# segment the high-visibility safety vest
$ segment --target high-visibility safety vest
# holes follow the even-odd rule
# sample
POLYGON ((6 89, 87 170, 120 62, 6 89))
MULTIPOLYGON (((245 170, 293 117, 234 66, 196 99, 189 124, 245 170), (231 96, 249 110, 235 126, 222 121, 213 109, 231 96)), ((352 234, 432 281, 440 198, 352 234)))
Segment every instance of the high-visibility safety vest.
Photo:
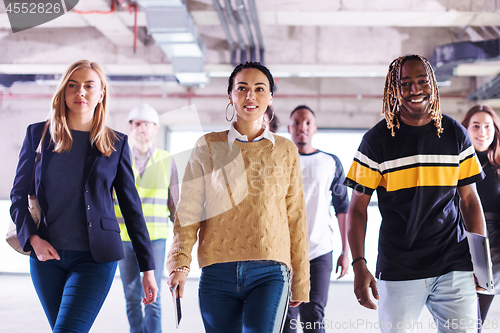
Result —
MULTIPOLYGON (((172 160, 169 152, 156 148, 152 155, 148 161, 142 177, 133 159, 133 169, 136 187, 141 200, 143 213, 151 240, 162 239, 166 239, 168 234, 168 220, 169 216, 168 199, 168 189, 170 182, 171 168, 172 160)), ((123 217, 119 206, 115 204, 115 212, 120 228, 122 241, 131 241, 126 229, 123 217)))

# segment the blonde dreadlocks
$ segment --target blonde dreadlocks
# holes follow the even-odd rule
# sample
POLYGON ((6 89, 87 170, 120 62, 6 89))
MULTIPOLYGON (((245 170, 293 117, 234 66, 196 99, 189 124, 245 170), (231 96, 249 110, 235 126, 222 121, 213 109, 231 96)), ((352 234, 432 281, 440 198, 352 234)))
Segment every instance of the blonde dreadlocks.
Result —
POLYGON ((398 117, 396 116, 399 112, 399 108, 402 103, 400 74, 403 63, 408 60, 420 60, 425 67, 431 88, 430 103, 428 111, 437 129, 438 138, 443 131, 441 120, 442 120, 442 114, 440 110, 439 96, 436 79, 432 68, 428 60, 421 56, 417 55, 405 55, 394 60, 389 67, 385 82, 384 92, 383 107, 382 113, 386 120, 388 129, 392 130, 390 135, 395 136, 394 127, 399 129, 400 125, 398 117))

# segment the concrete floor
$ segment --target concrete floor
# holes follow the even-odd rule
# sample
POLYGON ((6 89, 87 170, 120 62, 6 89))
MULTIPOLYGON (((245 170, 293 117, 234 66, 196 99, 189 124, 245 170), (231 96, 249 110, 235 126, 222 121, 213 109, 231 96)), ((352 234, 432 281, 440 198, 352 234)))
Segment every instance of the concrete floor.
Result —
MULTIPOLYGON (((28 274, 0 274, 0 332, 17 333, 33 332, 38 333, 49 333, 50 329, 28 274)), ((326 319, 328 323, 327 332, 378 332, 377 326, 377 312, 366 309, 358 305, 354 296, 351 282, 332 282, 329 294, 329 302, 326 309, 326 319)), ((127 333, 129 328, 125 312, 125 304, 121 282, 117 277, 98 317, 95 322, 91 332, 98 333, 122 332, 127 333)), ((197 300, 197 292, 198 278, 189 278, 182 304, 183 316, 178 332, 193 333, 200 333, 204 331, 197 300)), ((163 288, 162 294, 163 314, 162 324, 164 332, 176 332, 173 315, 173 305, 168 288, 163 288)), ((437 330, 430 327, 432 321, 429 312, 424 308, 419 323, 421 328, 414 331, 419 333, 436 332, 437 330)), ((500 301, 497 297, 492 305, 489 316, 490 320, 500 320, 500 301)), ((498 332, 498 329, 489 328, 483 333, 498 332)), ((165 278, 163 286, 167 286, 165 278)))

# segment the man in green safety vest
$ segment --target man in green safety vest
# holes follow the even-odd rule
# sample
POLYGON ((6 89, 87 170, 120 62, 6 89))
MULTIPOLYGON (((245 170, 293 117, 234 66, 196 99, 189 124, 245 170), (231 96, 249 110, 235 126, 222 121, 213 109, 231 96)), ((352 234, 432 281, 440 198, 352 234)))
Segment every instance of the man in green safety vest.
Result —
POLYGON ((178 177, 174 161, 167 151, 155 148, 154 142, 159 128, 159 116, 155 109, 145 103, 131 110, 128 119, 130 124, 133 167, 136 188, 141 199, 143 212, 152 244, 156 268, 155 277, 159 290, 157 299, 153 304, 145 306, 144 315, 141 302, 143 295, 139 267, 135 258, 135 254, 126 229, 119 206, 115 204, 115 211, 120 227, 125 255, 124 259, 119 261, 119 268, 126 301, 126 309, 131 333, 161 333, 161 305, 160 301, 161 289, 161 280, 165 263, 166 240, 168 232, 168 224, 169 218, 174 219, 175 209, 179 195, 178 177))

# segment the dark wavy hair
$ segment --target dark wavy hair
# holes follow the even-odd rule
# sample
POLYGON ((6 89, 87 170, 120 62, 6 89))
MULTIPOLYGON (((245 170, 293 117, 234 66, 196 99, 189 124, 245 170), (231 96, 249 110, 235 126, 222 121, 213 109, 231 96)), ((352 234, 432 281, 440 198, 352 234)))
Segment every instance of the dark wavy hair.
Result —
POLYGON ((245 69, 253 68, 259 70, 266 75, 267 79, 268 78, 270 89, 271 94, 273 94, 275 86, 273 77, 271 73, 268 68, 258 62, 246 62, 245 64, 241 64, 235 67, 228 80, 228 89, 227 91, 229 95, 231 91, 232 91, 235 77, 238 73, 245 69))

